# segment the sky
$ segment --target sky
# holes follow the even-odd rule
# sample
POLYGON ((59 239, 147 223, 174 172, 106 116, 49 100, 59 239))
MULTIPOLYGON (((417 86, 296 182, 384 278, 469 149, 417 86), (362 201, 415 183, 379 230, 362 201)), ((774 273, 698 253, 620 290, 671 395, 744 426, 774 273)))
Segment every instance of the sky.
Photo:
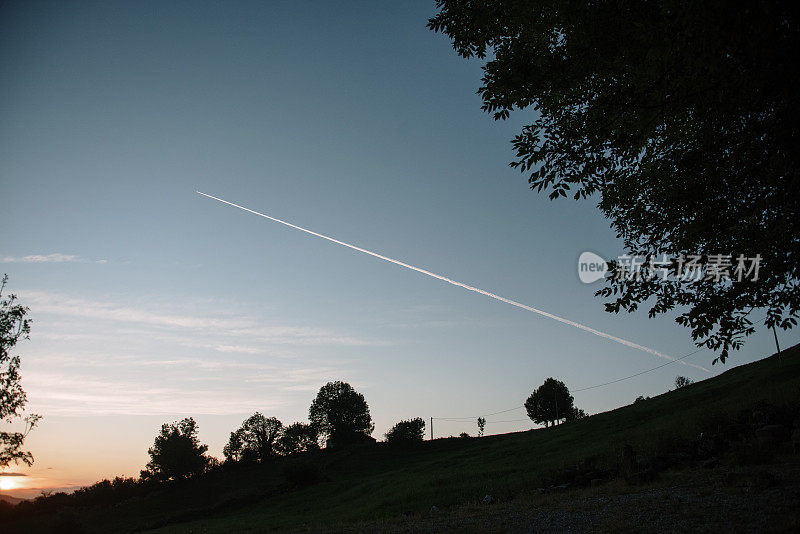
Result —
MULTIPOLYGON (((0 491, 30 498, 44 489, 70 489, 116 475, 137 476, 161 424, 192 416, 199 422, 199 437, 218 458, 230 432, 255 410, 288 423, 305 420, 316 391, 329 380, 346 380, 367 397, 379 439, 398 420, 416 417, 475 417, 519 406, 550 375, 577 390, 664 364, 664 359, 313 236, 196 194, 197 190, 677 357, 695 350, 688 330, 674 323, 674 314, 650 320, 645 313, 609 315, 594 293, 603 283, 582 284, 576 262, 584 250, 615 259, 624 249, 592 201, 551 200, 528 189, 526 177, 507 166, 514 156, 509 141, 535 115, 526 109, 499 123, 479 109, 480 62, 459 59, 446 37, 425 29, 435 3, 159 2, 8 2, 0 3, 0 179, 2 187, 0 266, 33 321, 30 339, 17 346, 29 411, 44 417, 25 443, 36 459, 33 467, 11 466, 0 479, 0 491)), ((698 381, 775 352, 773 335, 762 327, 725 365, 712 365, 708 350, 653 372, 609 386, 574 393, 576 405, 594 414, 669 390, 678 374, 698 381)), ((487 418, 487 435, 531 429, 523 408, 487 418)), ((434 422, 437 437, 478 432, 471 420, 434 422)), ((778 333, 783 347, 798 343, 798 333, 778 333)))

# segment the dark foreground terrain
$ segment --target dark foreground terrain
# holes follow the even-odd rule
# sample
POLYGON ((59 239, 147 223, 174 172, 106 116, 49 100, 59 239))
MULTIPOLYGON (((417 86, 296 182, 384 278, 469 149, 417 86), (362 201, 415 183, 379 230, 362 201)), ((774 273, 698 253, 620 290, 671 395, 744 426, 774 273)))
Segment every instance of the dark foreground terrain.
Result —
POLYGON ((404 448, 381 443, 280 459, 268 465, 219 468, 194 480, 157 486, 144 486, 77 497, 58 495, 1 511, 3 532, 147 532, 374 531, 501 531, 505 532, 609 530, 646 531, 800 531, 800 397, 800 348, 794 347, 780 354, 732 369, 719 376, 624 407, 552 428, 481 438, 448 438, 404 448))

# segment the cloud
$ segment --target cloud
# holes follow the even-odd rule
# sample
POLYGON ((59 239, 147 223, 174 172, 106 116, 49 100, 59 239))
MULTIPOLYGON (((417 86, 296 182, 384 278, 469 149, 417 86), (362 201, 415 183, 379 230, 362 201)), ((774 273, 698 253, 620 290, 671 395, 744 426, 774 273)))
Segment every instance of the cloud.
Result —
POLYGON ((104 259, 98 260, 90 260, 76 255, 57 253, 42 255, 29 255, 17 257, 13 256, 6 256, 0 257, 0 263, 93 263, 104 264, 108 261, 104 259))
POLYGON ((228 352, 248 354, 262 354, 266 352, 263 348, 252 347, 239 345, 220 345, 215 347, 215 350, 219 352, 228 352))
POLYGON ((280 388, 284 391, 314 392, 318 391, 321 385, 311 384, 307 384, 305 385, 299 385, 287 386, 280 388))
POLYGON ((16 472, 5 472, 7 473, 0 472, 0 476, 20 477, 24 477, 28 476, 27 474, 16 472))
POLYGON ((260 366, 261 373, 252 382, 246 379, 257 366, 237 368, 233 365, 220 367, 213 366, 202 370, 215 378, 221 371, 228 371, 222 383, 207 384, 198 389, 197 381, 178 378, 153 385, 152 377, 116 378, 72 373, 68 377, 61 373, 31 373, 25 378, 29 391, 29 408, 32 412, 63 416, 124 414, 133 415, 178 414, 182 413, 222 415, 239 414, 261 410, 274 411, 286 405, 291 401, 280 392, 314 392, 336 372, 331 368, 296 369, 260 366))
POLYGON ((29 385, 29 407, 31 411, 53 415, 107 415, 112 414, 145 415, 182 413, 205 414, 225 414, 240 413, 262 409, 274 409, 284 403, 261 394, 258 399, 241 391, 226 389, 199 390, 181 388, 180 384, 151 387, 140 381, 78 375, 71 375, 67 381, 61 374, 30 374, 26 379, 29 385))
MULTIPOLYGON (((220 304, 196 303, 186 307, 192 310, 207 309, 209 313, 162 312, 165 307, 162 303, 140 303, 134 306, 124 302, 90 300, 61 294, 37 291, 18 291, 28 306, 39 314, 46 313, 65 317, 71 320, 82 318, 112 323, 129 328, 133 325, 150 329, 148 335, 169 336, 173 342, 191 348, 203 348, 225 353, 262 354, 268 352, 264 347, 268 345, 325 345, 364 346, 387 345, 385 341, 353 336, 323 328, 291 325, 264 325, 264 320, 246 316, 222 313, 220 304)), ((61 335, 76 336, 75 331, 61 335)), ((49 331, 50 336, 59 335, 49 331)))
POLYGON ((36 316, 37 332, 25 346, 25 384, 31 412, 51 415, 151 414, 235 414, 280 408, 307 392, 313 392, 330 379, 353 376, 349 351, 350 346, 387 345, 386 341, 367 338, 330 328, 278 323, 274 318, 257 313, 239 313, 240 306, 206 299, 148 296, 126 299, 114 297, 88 298, 56 292, 20 290, 20 297, 36 316), (319 346, 332 348, 320 352, 319 346))

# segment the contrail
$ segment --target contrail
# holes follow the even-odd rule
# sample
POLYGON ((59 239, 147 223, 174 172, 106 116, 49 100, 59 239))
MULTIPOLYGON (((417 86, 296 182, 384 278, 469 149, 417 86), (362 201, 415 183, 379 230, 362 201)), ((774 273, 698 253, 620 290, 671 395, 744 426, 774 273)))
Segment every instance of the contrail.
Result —
POLYGON ((489 292, 400 261, 298 226, 282 220, 196 190, 196 193, 259 216, 332 242, 415 271, 451 284, 486 296, 569 325, 632 348, 652 354, 658 357, 690 366, 709 372, 709 370, 701 366, 687 362, 679 361, 673 357, 650 348, 612 335, 592 328, 582 324, 489 292))

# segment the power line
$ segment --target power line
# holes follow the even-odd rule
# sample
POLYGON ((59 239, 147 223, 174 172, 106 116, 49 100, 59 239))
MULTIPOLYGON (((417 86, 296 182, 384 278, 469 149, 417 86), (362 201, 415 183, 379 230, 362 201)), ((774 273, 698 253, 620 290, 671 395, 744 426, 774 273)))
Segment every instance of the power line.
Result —
MULTIPOLYGON (((645 374, 662 368, 687 358, 702 351, 702 347, 696 350, 671 361, 638 373, 607 382, 573 390, 573 392, 580 392, 607 386, 645 374)), ((433 417, 432 420, 437 420, 455 422, 475 421, 478 417, 485 417, 510 412, 524 407, 524 405, 511 408, 491 413, 484 416, 466 417, 433 417)))
POLYGON ((502 423, 523 422, 528 422, 532 421, 529 418, 527 419, 504 420, 496 421, 487 420, 486 422, 487 424, 492 423, 502 423))
POLYGON ((455 421, 466 420, 470 420, 477 419, 477 417, 487 417, 504 413, 505 413, 525 407, 523 406, 516 406, 516 407, 487 414, 481 416, 471 417, 434 417, 435 420, 448 420, 455 421))
MULTIPOLYGON (((434 418, 434 420, 439 421, 451 422, 462 423, 473 423, 477 420, 473 419, 448 419, 434 418)), ((486 423, 504 423, 513 422, 530 421, 530 419, 516 419, 514 420, 486 420, 486 423)))
POLYGON ((574 392, 579 392, 597 388, 609 385, 642 375, 669 365, 678 361, 680 361, 701 351, 705 348, 701 348, 674 360, 666 363, 655 367, 632 375, 608 382, 591 386, 584 388, 574 390, 574 392))
POLYGON ((436 418, 432 418, 437 421, 458 422, 472 422, 476 421, 477 418, 436 418))

